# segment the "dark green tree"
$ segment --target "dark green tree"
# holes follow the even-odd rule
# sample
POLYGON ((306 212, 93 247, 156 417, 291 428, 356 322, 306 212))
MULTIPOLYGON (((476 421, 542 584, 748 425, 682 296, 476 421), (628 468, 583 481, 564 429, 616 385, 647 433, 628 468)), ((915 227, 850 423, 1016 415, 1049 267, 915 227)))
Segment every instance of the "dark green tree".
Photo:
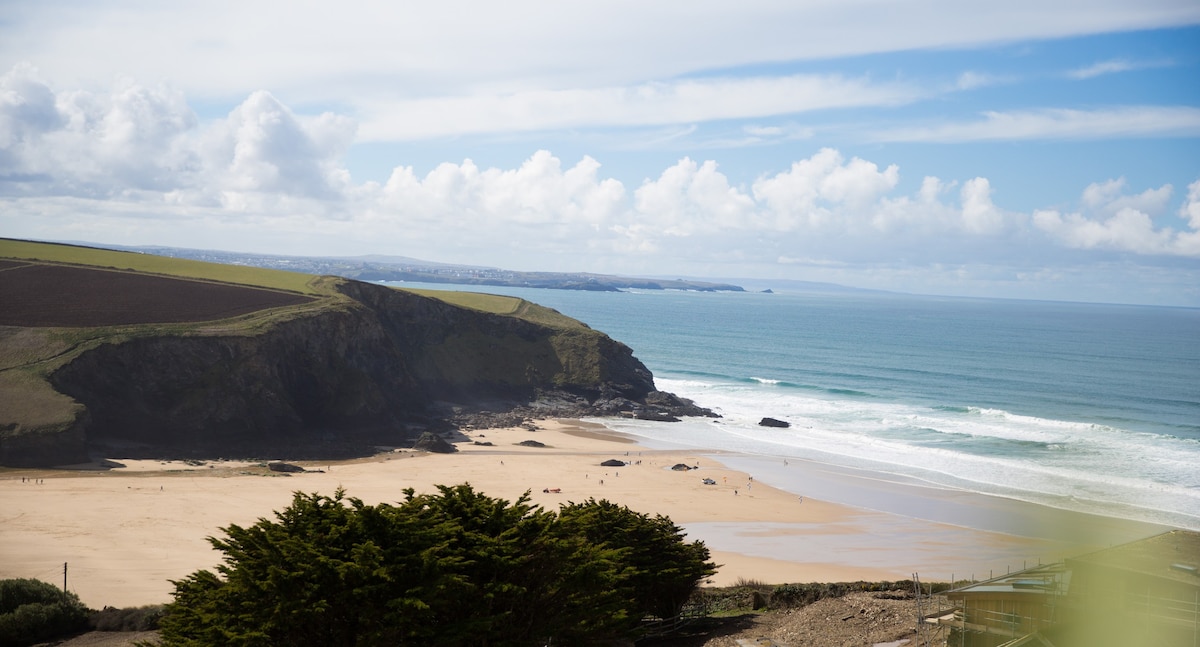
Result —
POLYGON ((175 601, 168 605, 160 625, 164 645, 469 645, 512 646, 573 643, 627 635, 645 614, 673 615, 700 579, 713 572, 702 543, 684 544, 679 528, 664 517, 647 517, 606 502, 589 501, 553 514, 530 504, 528 493, 512 503, 480 494, 466 484, 419 496, 406 489, 403 502, 368 506, 338 490, 333 497, 297 493, 288 508, 245 528, 235 525, 224 529, 225 538, 209 540, 225 556, 215 572, 202 570, 176 582, 175 601))
POLYGON ((602 548, 618 551, 625 569, 622 573, 622 594, 634 603, 629 612, 636 617, 650 616, 669 618, 677 615, 699 583, 716 572, 716 566, 709 561, 710 553, 702 541, 686 542, 683 530, 664 515, 649 516, 605 500, 590 499, 581 504, 571 503, 561 508, 559 516, 565 532, 577 535, 602 548))
POLYGON ((400 644, 424 636, 433 613, 424 599, 425 589, 439 586, 443 567, 437 563, 446 529, 411 522, 388 506, 367 506, 339 491, 332 497, 296 493, 290 506, 270 521, 262 519, 248 528, 232 525, 224 530, 227 538, 208 540, 226 556, 216 572, 199 571, 176 583, 175 601, 167 607, 161 626, 169 644, 306 645, 400 644))
POLYGON ((410 491, 401 512, 453 530, 448 553, 455 568, 455 589, 437 592, 442 644, 518 645, 541 644, 552 637, 560 641, 618 635, 628 627, 628 617, 615 587, 622 565, 617 552, 598 547, 581 536, 562 533, 556 515, 529 504, 528 492, 513 503, 476 493, 469 485, 439 486, 438 494, 413 497, 410 491))

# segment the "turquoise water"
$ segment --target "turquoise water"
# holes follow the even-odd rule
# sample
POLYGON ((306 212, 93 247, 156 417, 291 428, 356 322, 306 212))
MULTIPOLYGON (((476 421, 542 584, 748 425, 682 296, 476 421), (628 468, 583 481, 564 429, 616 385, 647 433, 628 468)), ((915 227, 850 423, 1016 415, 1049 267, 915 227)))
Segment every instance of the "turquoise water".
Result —
POLYGON ((710 448, 775 459, 809 459, 1072 509, 1200 529, 1200 310, 1190 309, 881 295, 642 292, 605 293, 462 287, 524 297, 581 320, 623 342, 653 371, 659 388, 687 397, 722 414, 720 422, 699 419, 676 423, 605 422, 659 446, 710 448), (756 424, 765 415, 789 421, 790 429, 767 429, 756 424))

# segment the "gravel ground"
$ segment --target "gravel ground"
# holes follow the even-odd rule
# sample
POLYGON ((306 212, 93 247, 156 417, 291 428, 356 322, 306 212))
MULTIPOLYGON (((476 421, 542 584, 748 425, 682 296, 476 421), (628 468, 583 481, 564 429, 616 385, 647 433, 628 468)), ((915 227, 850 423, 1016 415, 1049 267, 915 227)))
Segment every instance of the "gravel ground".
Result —
POLYGON ((92 631, 66 641, 53 643, 47 643, 40 647, 134 647, 140 642, 153 641, 157 639, 158 635, 157 631, 137 632, 106 632, 92 631))
MULTIPOLYGON (((914 599, 890 599, 894 594, 874 592, 856 592, 837 598, 827 598, 801 608, 744 615, 726 619, 716 626, 706 626, 704 633, 683 638, 654 642, 655 647, 739 647, 739 643, 764 647, 872 647, 878 645, 893 647, 926 647, 945 647, 945 633, 927 636, 928 629, 924 629, 919 641, 916 634, 917 609, 914 599)), ((948 606, 944 598, 922 601, 922 610, 926 613, 948 606)))

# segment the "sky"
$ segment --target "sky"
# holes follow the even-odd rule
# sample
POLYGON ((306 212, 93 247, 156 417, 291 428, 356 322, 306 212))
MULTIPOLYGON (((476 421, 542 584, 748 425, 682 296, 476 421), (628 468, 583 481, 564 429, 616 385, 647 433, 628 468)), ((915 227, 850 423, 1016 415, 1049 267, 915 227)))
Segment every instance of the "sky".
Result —
POLYGON ((0 237, 315 256, 391 255, 517 270, 735 279, 750 287, 773 280, 815 281, 922 294, 1200 306, 1200 4, 1194 0, 729 0, 440 2, 302 1, 0 0, 0 237))

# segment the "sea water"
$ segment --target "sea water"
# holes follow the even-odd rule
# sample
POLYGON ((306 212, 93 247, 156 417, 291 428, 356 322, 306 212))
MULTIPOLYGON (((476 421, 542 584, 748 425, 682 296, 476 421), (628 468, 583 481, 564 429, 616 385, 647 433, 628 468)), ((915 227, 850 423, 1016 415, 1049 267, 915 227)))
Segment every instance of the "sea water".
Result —
MULTIPOLYGON (((636 436, 648 446, 721 450, 746 456, 740 468, 809 460, 919 482, 1004 496, 1067 509, 1200 529, 1200 313, 1198 309, 867 294, 646 291, 596 292, 454 286, 459 289, 516 295, 555 309, 628 344, 654 374, 658 388, 686 397, 721 414, 720 420, 688 419, 678 424, 606 419, 607 426, 636 436), (790 422, 786 429, 759 426, 763 416, 790 422)), ((786 478, 771 484, 789 488, 786 478)))

